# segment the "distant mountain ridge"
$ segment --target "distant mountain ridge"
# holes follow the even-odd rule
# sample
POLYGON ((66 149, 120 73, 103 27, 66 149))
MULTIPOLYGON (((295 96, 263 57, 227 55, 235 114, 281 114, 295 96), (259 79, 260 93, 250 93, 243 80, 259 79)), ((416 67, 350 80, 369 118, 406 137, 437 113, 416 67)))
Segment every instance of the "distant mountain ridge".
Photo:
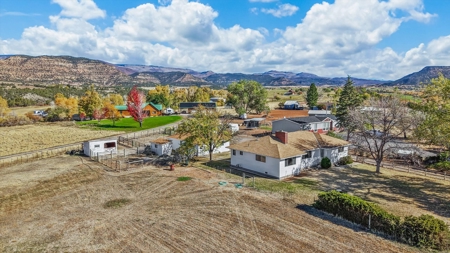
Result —
POLYGON ((430 82, 432 78, 438 78, 440 73, 441 74, 446 78, 450 78, 450 66, 429 66, 425 67, 421 70, 417 72, 412 73, 394 81, 386 83, 385 85, 393 86, 400 85, 415 85, 426 84, 430 82))
MULTIPOLYGON (((65 56, 50 56, 0 55, 0 82, 23 84, 41 84, 45 85, 60 84, 76 85, 87 84, 92 84, 108 86, 119 85, 148 85, 165 84, 181 86, 196 85, 226 85, 244 79, 257 81, 266 86, 307 86, 313 83, 317 85, 342 85, 346 83, 347 77, 329 78, 303 72, 297 73, 272 70, 262 73, 249 74, 237 73, 216 73, 212 71, 199 72, 189 69, 147 65, 125 64, 112 64, 102 61, 79 57, 65 56)), ((356 85, 373 85, 382 84, 386 81, 351 78, 356 85)))

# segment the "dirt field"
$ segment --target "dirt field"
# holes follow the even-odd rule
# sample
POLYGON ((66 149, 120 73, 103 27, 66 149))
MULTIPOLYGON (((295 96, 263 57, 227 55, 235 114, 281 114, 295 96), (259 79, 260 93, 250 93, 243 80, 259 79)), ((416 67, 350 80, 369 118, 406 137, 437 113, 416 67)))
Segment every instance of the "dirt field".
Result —
POLYGON ((3 252, 194 252, 416 252, 411 248, 391 242, 360 230, 346 223, 306 208, 296 208, 296 203, 284 200, 282 196, 262 193, 249 188, 236 189, 232 183, 239 182, 239 178, 218 172, 185 167, 170 171, 150 167, 120 174, 108 174, 96 164, 80 157, 61 156, 0 170, 0 247, 3 252), (190 176, 193 180, 181 182, 176 180, 180 176, 190 176), (227 181, 227 186, 219 186, 218 181, 227 181))
POLYGON ((3 127, 0 132, 0 156, 4 156, 24 152, 42 149, 50 147, 79 142, 91 139, 102 138, 108 136, 120 134, 122 132, 108 131, 94 131, 87 129, 80 129, 70 122, 60 123, 61 124, 51 123, 40 123, 31 125, 8 127, 3 127), (65 123, 68 126, 64 126, 65 123))

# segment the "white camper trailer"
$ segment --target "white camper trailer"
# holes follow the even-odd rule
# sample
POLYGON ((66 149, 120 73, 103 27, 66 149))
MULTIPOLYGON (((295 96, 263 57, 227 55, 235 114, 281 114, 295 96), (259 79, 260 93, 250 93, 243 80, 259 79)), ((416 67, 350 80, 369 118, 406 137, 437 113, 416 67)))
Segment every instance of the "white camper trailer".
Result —
POLYGON ((86 156, 92 157, 97 156, 97 154, 101 155, 104 154, 117 153, 117 140, 113 139, 109 139, 105 140, 95 140, 85 141, 83 144, 83 151, 86 156))

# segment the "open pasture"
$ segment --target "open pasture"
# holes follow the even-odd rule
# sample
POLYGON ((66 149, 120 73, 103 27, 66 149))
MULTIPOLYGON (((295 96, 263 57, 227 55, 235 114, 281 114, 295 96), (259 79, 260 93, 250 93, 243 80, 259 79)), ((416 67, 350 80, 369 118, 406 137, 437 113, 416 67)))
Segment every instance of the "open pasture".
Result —
POLYGON ((87 129, 82 129, 70 122, 64 122, 60 123, 38 123, 31 125, 7 127, 1 128, 0 135, 0 156, 4 156, 19 153, 32 151, 62 145, 79 142, 87 140, 106 137, 119 134, 124 132, 112 131, 107 131, 103 130, 99 131, 94 131, 87 129))
POLYGON ((416 252, 416 250, 367 233, 349 224, 307 208, 296 208, 297 203, 285 199, 282 195, 259 192, 249 188, 238 189, 232 184, 240 182, 240 178, 220 172, 189 167, 178 167, 173 171, 150 167, 114 174, 105 172, 98 164, 79 157, 62 156, 32 163, 13 166, 0 171, 0 226, 2 230, 0 237, 0 251, 7 252, 179 252, 416 252), (219 185, 220 180, 228 183, 223 186, 219 185), (179 181, 181 177, 191 179, 186 181, 179 181))

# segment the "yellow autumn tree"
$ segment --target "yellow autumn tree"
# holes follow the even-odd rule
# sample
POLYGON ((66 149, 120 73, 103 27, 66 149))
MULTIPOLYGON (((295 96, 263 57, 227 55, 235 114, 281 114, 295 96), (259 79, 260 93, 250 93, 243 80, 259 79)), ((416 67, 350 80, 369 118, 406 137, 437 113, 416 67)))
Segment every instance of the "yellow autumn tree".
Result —
POLYGON ((70 117, 74 114, 78 113, 79 108, 78 107, 78 98, 74 97, 71 97, 67 98, 62 94, 61 93, 57 93, 55 96, 55 105, 62 108, 66 109, 68 112, 68 116, 70 117))
POLYGON ((109 94, 105 99, 109 101, 114 105, 123 105, 125 104, 122 95, 118 94, 109 94))
POLYGON ((0 95, 0 117, 5 117, 10 111, 10 110, 8 106, 7 100, 2 98, 0 95))
POLYGON ((109 101, 104 101, 103 105, 104 115, 105 118, 108 119, 112 120, 114 126, 116 121, 120 120, 121 116, 122 117, 120 113, 117 109, 114 104, 113 104, 109 101))

